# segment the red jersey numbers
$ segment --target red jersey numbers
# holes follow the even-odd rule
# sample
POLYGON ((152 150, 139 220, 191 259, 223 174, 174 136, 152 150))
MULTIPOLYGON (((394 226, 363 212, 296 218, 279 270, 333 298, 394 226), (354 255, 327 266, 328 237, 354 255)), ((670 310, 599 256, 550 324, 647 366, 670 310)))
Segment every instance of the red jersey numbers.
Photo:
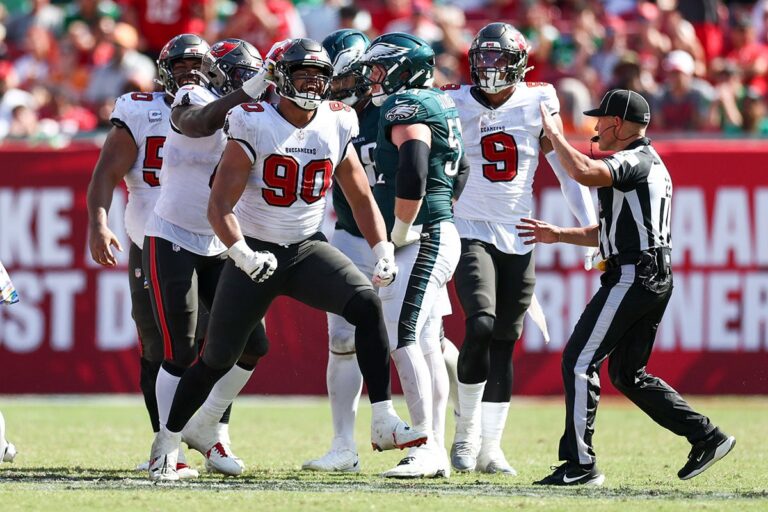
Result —
POLYGON ((483 176, 490 181, 495 182, 502 182, 511 181, 517 176, 518 157, 517 146, 513 136, 507 133, 501 132, 496 132, 485 136, 481 138, 481 152, 483 157, 488 163, 482 166, 483 172, 483 176))
POLYGON ((269 205, 280 207, 290 207, 300 197, 307 204, 312 204, 324 197, 331 183, 333 168, 332 162, 327 159, 310 161, 300 172, 298 160, 290 156, 272 154, 264 161, 263 180, 266 187, 262 191, 262 196, 269 205))
POLYGON ((440 87, 441 90, 446 91, 451 91, 458 90, 462 87, 460 85, 450 83, 452 84, 446 84, 440 87))
POLYGON ((257 103, 245 103, 241 104, 241 106, 246 112, 264 112, 264 108, 261 104, 257 103))
POLYGON ((152 93, 135 92, 131 94, 131 99, 134 101, 153 101, 154 97, 152 93))
POLYGON ((146 138, 145 145, 145 157, 143 163, 143 178, 146 183, 152 187, 160 186, 158 174, 162 166, 162 158, 161 151, 165 141, 166 137, 162 136, 152 136, 146 138))

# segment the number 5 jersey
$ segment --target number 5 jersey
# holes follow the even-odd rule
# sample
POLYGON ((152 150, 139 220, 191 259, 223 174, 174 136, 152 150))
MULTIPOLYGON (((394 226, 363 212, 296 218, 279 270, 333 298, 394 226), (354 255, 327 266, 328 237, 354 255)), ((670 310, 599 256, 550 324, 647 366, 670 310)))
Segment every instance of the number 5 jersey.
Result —
POLYGON ((280 244, 293 244, 306 239, 320 230, 323 219, 327 192, 331 184, 334 170, 344 158, 349 144, 358 134, 358 121, 355 112, 341 102, 322 102, 316 110, 313 118, 306 126, 299 128, 288 122, 273 105, 265 102, 243 104, 230 110, 224 128, 229 139, 239 143, 253 164, 246 188, 235 209, 243 234, 263 241, 280 244))

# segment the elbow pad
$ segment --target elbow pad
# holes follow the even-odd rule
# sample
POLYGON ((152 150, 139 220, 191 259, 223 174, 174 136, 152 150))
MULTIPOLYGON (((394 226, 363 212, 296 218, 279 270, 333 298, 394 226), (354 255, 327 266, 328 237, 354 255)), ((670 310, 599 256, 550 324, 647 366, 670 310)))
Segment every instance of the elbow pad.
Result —
POLYGON ((429 162, 430 146, 421 140, 412 139, 405 142, 399 148, 399 162, 396 177, 396 196, 403 199, 414 200, 418 200, 425 196, 429 162))

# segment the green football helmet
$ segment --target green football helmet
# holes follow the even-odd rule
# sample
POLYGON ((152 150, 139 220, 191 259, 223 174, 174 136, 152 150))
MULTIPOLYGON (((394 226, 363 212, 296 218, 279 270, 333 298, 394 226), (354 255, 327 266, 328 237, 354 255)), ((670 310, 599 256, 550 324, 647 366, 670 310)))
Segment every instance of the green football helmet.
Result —
POLYGON ((359 60, 370 44, 370 40, 363 32, 352 29, 341 29, 331 33, 323 40, 322 45, 328 53, 334 68, 334 74, 331 85, 331 99, 341 101, 350 106, 354 105, 369 92, 370 88, 361 77, 359 60))
POLYGON ((362 68, 361 72, 367 83, 372 86, 376 84, 381 85, 381 91, 375 92, 372 97, 373 104, 380 106, 391 95, 400 90, 421 87, 430 87, 434 78, 435 54, 427 42, 415 36, 404 33, 387 33, 373 40, 361 59, 362 68), (385 72, 385 76, 374 82, 372 78, 375 66, 381 66, 385 72))

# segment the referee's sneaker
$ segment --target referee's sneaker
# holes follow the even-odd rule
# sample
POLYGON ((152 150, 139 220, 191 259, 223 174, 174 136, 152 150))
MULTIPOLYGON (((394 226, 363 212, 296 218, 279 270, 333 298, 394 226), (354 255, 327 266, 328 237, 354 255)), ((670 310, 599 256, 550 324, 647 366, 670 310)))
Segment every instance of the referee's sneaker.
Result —
POLYGON ((598 187, 599 225, 582 228, 561 228, 533 219, 522 219, 518 234, 529 243, 562 242, 586 246, 598 246, 603 257, 601 286, 582 314, 563 352, 562 367, 566 406, 566 428, 559 445, 559 459, 565 462, 550 475, 534 483, 548 485, 601 485, 606 478, 597 467, 592 441, 600 390, 599 369, 609 356, 609 374, 613 385, 660 425, 688 440, 693 445, 687 461, 677 475, 684 480, 697 476, 732 450, 736 440, 715 427, 707 417, 693 410, 679 394, 662 380, 646 372, 657 329, 672 294, 670 210, 672 198, 672 182, 666 167, 644 134, 651 115, 648 103, 637 92, 615 89, 607 92, 599 107, 584 113, 597 118, 595 141, 602 151, 615 151, 609 158, 592 160, 569 145, 542 104, 542 122, 545 135, 550 139, 561 162, 572 178, 583 185, 598 187))

